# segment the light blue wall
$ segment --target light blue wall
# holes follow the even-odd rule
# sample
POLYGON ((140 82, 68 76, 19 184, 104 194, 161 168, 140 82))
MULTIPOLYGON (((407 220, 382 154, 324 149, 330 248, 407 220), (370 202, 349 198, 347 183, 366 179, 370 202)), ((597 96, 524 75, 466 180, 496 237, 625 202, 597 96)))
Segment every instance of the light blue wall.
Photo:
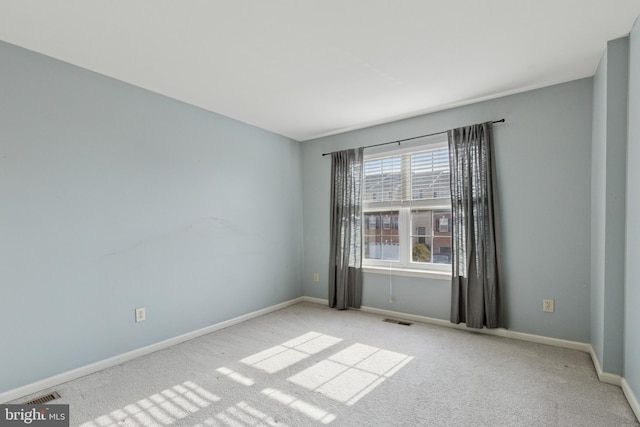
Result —
POLYGON ((607 134, 606 130, 607 104, 607 56, 605 51, 593 79, 593 103, 592 136, 591 193, 591 307, 590 340, 599 361, 603 360, 604 338, 604 290, 605 274, 604 270, 606 201, 606 144, 607 134))
POLYGON ((624 337, 624 377, 638 399, 640 396, 640 334, 638 330, 640 323, 640 261, 640 167, 640 92, 640 20, 637 20, 630 35, 629 79, 628 132, 626 207, 626 254, 625 277, 625 314, 624 337))
MULTIPOLYGON (((320 154, 336 150, 390 141, 505 117, 507 123, 495 125, 495 142, 504 239, 507 316, 509 328, 518 331, 583 342, 590 341, 590 185, 592 94, 593 81, 589 78, 414 118, 303 143, 302 163, 303 167, 304 253, 303 283, 305 296, 327 298, 327 276, 328 266, 330 157, 320 154), (557 311, 551 314, 542 312, 542 298, 555 298, 557 311), (313 272, 320 272, 320 283, 313 283, 313 272)), ((444 319, 449 319, 450 291, 448 280, 391 277, 395 302, 389 303, 389 275, 364 274, 363 305, 444 319)))
POLYGON ((625 38, 609 41, 594 79, 594 94, 592 148, 592 180, 591 285, 591 305, 592 309, 591 332, 591 341, 604 372, 621 375, 623 368, 624 279, 625 223, 625 191, 626 169, 628 68, 628 56, 629 38, 625 38))
POLYGON ((259 129, 10 45, 0 42, 0 318, 2 330, 0 357, 0 393, 44 378, 300 296, 302 256, 301 144, 259 129), (147 308, 147 321, 134 324, 134 308, 143 306, 147 308))

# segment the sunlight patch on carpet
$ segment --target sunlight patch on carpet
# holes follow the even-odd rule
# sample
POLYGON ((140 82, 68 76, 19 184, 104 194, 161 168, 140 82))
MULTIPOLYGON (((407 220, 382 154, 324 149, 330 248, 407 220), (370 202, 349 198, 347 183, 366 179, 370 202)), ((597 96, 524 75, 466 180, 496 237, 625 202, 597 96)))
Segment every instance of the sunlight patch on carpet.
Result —
POLYGON ((254 380, 241 374, 230 369, 225 367, 217 368, 216 372, 226 376, 230 379, 241 384, 247 386, 252 386, 255 382, 254 380))
POLYGON ((210 418, 206 420, 204 425, 200 424, 195 425, 194 427, 215 426, 228 426, 232 427, 239 426, 243 427, 248 426, 261 426, 284 427, 289 427, 288 425, 278 421, 243 401, 233 406, 228 408, 223 412, 216 414, 215 418, 210 418))
POLYGON ((294 396, 285 393, 276 389, 271 388, 267 388, 261 391, 265 395, 293 409, 314 420, 319 421, 323 424, 330 424, 336 417, 336 416, 319 407, 304 401, 294 396))
POLYGON ((295 375, 288 378, 290 382, 350 406, 381 384, 414 358, 414 357, 357 343, 324 360, 319 362, 295 375))
POLYGON ((328 348, 342 341, 342 339, 326 335, 312 331, 281 344, 244 358, 240 362, 269 373, 274 373, 293 365, 310 356, 328 348))
POLYGON ((187 381, 140 400, 135 403, 127 405, 108 414, 103 415, 93 420, 81 424, 80 427, 101 427, 140 426, 149 427, 161 425, 169 425, 194 413, 222 399, 190 381, 187 381))

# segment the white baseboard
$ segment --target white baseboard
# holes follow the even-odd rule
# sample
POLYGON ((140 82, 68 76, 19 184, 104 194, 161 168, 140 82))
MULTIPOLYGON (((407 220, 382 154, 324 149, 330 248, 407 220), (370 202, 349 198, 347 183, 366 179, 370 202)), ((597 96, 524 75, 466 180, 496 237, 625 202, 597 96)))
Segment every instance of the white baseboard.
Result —
POLYGON ((627 400, 629 403, 638 420, 640 420, 640 404, 636 396, 626 380, 626 379, 622 378, 621 383, 621 387, 627 400))
POLYGON ((621 387, 622 382, 623 378, 619 375, 603 372, 600 362, 597 356, 593 347, 589 343, 589 352, 598 376, 599 380, 602 382, 614 385, 621 387))
MULTIPOLYGON (((625 396, 637 418, 640 420, 640 404, 632 389, 624 378, 619 375, 603 372, 599 361, 591 344, 560 339, 513 331, 501 328, 495 329, 481 329, 469 328, 462 324, 454 324, 447 320, 440 319, 417 315, 410 314, 372 307, 361 306, 360 311, 376 314, 388 317, 403 319, 457 329, 531 342, 581 351, 589 353, 600 381, 606 383, 621 387, 625 396)), ((307 297, 302 297, 303 301, 321 304, 327 304, 326 300, 317 298, 307 297)))
MULTIPOLYGON (((365 312, 384 316, 397 318, 462 330, 466 330, 471 332, 480 333, 542 344, 563 348, 577 350, 589 353, 591 348, 591 344, 536 335, 508 330, 503 328, 491 329, 483 329, 469 328, 462 324, 454 324, 447 320, 405 313, 365 306, 361 306, 359 310, 365 312)), ((328 301, 325 299, 303 296, 301 300, 307 302, 326 305, 328 301)))
MULTIPOLYGON (((365 306, 361 306, 359 311, 390 317, 430 324, 456 329, 519 340, 586 352, 590 354, 599 379, 602 382, 618 386, 620 387, 624 379, 619 375, 603 372, 599 361, 591 344, 542 336, 531 334, 513 331, 501 328, 493 329, 483 329, 469 328, 462 324, 454 324, 447 320, 440 319, 365 306)), ((309 297, 301 297, 302 301, 326 305, 327 301, 324 299, 309 297)), ((630 387, 628 392, 632 393, 630 387)))
POLYGON ((296 304, 305 300, 302 296, 294 299, 262 309, 190 332, 147 346, 140 348, 59 374, 15 389, 0 393, 0 404, 8 402, 61 384, 125 362, 175 345, 243 322, 287 307, 296 304))
POLYGON ((559 347, 587 352, 589 352, 590 344, 548 337, 513 331, 504 328, 488 329, 482 329, 470 328, 463 324, 454 324, 447 320, 440 319, 376 308, 372 307, 363 306, 359 309, 365 312, 404 319, 441 326, 478 333, 514 339, 559 347))
MULTIPOLYGON (((0 404, 8 402, 58 385, 128 361, 172 346, 246 321, 302 302, 308 302, 323 305, 327 304, 327 299, 303 296, 212 325, 147 346, 41 380, 15 389, 0 393, 0 404)), ((481 329, 469 328, 462 324, 456 325, 446 320, 376 308, 372 307, 362 306, 359 311, 386 316, 474 332, 565 348, 582 351, 589 353, 593 362, 600 381, 621 387, 637 418, 640 419, 640 405, 633 391, 625 379, 617 375, 603 372, 599 361, 591 344, 553 338, 501 329, 481 329)))
POLYGON ((328 305, 328 300, 326 299, 317 298, 313 297, 304 296, 300 298, 303 300, 301 301, 308 302, 309 302, 322 305, 328 305))
MULTIPOLYGON (((513 331, 501 328, 495 329, 481 329, 469 328, 462 324, 454 324, 447 320, 440 319, 365 306, 361 306, 360 311, 371 313, 388 317, 397 318, 463 330, 514 339, 581 351, 589 353, 594 365, 599 381, 621 387, 625 396, 637 418, 640 420, 640 404, 635 394, 625 379, 619 375, 603 372, 597 356, 591 344, 548 337, 513 331)), ((300 298, 301 301, 324 305, 328 305, 326 299, 305 296, 300 298)))

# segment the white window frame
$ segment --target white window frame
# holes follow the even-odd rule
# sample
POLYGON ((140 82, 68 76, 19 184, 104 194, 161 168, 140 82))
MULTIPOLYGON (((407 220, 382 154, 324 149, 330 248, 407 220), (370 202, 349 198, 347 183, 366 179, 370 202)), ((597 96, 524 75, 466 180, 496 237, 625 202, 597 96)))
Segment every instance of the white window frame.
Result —
MULTIPOLYGON (((363 202, 362 210, 363 216, 368 213, 373 212, 398 211, 399 261, 368 259, 363 255, 362 262, 365 272, 369 272, 413 276, 429 276, 439 278, 447 278, 451 276, 451 264, 412 262, 412 240, 411 211, 416 210, 451 210, 451 203, 449 198, 445 199, 440 199, 405 201, 363 202)), ((436 150, 449 147, 447 141, 440 138, 435 141, 431 140, 420 144, 414 144, 410 147, 395 149, 379 149, 374 152, 365 154, 364 162, 390 157, 409 156, 414 153, 427 150, 436 150)), ((410 171, 405 167, 402 171, 404 186, 410 186, 410 180, 406 178, 410 171)), ((362 246, 364 250, 366 230, 362 230, 362 246)), ((363 219, 362 223, 366 229, 368 225, 363 219)), ((404 158, 402 164, 410 164, 404 158)), ((432 227, 436 226, 432 218, 432 227)), ((410 188, 404 190, 409 192, 410 188)), ((436 231, 434 227, 432 234, 436 231)))

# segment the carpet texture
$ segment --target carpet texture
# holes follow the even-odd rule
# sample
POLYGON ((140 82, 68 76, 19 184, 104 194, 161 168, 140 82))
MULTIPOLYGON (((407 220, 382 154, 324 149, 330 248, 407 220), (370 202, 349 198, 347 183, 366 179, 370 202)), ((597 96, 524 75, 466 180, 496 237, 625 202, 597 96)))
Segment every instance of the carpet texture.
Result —
POLYGON ((313 303, 302 303, 90 375, 37 394, 42 395, 56 389, 62 397, 53 403, 70 403, 71 425, 84 427, 143 426, 397 426, 640 426, 619 388, 599 382, 589 355, 582 352, 418 323, 408 326, 383 322, 382 317, 353 310, 337 311, 313 303))

